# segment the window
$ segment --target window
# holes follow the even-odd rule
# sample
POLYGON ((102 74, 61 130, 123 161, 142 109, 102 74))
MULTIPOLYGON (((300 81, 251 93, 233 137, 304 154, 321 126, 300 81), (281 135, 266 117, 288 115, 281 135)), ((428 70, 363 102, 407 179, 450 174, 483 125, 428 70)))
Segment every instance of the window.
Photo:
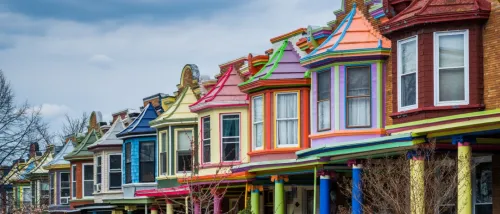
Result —
MULTIPOLYGON (((60 175, 60 182, 61 180, 60 187, 60 194, 61 194, 59 203, 62 204, 66 204, 68 203, 63 203, 63 200, 61 199, 67 199, 65 200, 66 202, 69 200, 70 196, 70 173, 66 172, 61 172, 60 175)), ((74 187, 73 191, 76 198, 76 185, 72 186, 74 187)), ((74 167, 76 171, 76 166, 74 166, 74 167)), ((76 184, 76 181, 73 183, 76 184)))
POLYGON ((37 205, 37 199, 36 201, 37 193, 37 181, 35 180, 33 181, 31 181, 31 186, 30 191, 32 192, 30 192, 32 205, 35 206, 37 205))
POLYGON ((474 205, 475 213, 478 214, 491 214, 493 209, 492 208, 492 166, 491 162, 484 162, 479 164, 474 168, 475 172, 474 183, 474 201, 475 201, 474 205))
POLYGON ((125 171, 126 183, 130 183, 132 182, 131 169, 131 161, 132 163, 131 156, 131 143, 127 143, 125 146, 125 152, 126 160, 125 167, 126 165, 125 171))
POLYGON ((347 106, 346 111, 347 119, 346 123, 348 128, 368 127, 371 126, 371 106, 370 98, 371 90, 370 81, 371 77, 370 72, 370 67, 366 66, 361 67, 348 67, 346 73, 346 98, 347 106))
POLYGON ((457 32, 436 32, 434 35, 434 88, 435 106, 445 105, 465 105, 469 104, 468 87, 469 82, 468 81, 468 31, 459 31, 457 32))
POLYGON ((417 83, 418 78, 417 71, 418 52, 417 43, 418 37, 412 37, 407 39, 398 41, 398 69, 398 105, 399 111, 409 110, 412 109, 417 108, 417 104, 418 96, 417 97, 418 89, 417 83))
POLYGON ((110 190, 115 189, 121 189, 122 183, 121 175, 122 175, 121 167, 122 163, 122 155, 120 154, 113 154, 109 155, 109 178, 108 176, 109 182, 109 188, 110 190))
POLYGON ((83 197, 92 197, 93 193, 93 188, 94 180, 93 176, 94 172, 93 173, 94 167, 93 169, 93 164, 82 164, 83 170, 83 180, 82 178, 83 184, 82 183, 83 191, 82 189, 83 195, 83 197))
POLYGON ((160 173, 161 175, 165 175, 167 171, 167 147, 168 149, 167 142, 168 138, 167 137, 167 132, 162 132, 160 136, 161 147, 160 158, 160 173))
POLYGON ((253 148, 256 149, 262 149, 263 147, 263 134, 264 136, 263 127, 264 111, 263 100, 263 96, 257 96, 252 98, 252 121, 253 125, 252 130, 253 148))
POLYGON ((32 198, 31 189, 30 187, 22 187, 23 194, 22 195, 22 202, 23 206, 30 206, 32 202, 32 198))
POLYGON ((180 172, 186 171, 187 172, 191 171, 192 165, 191 142, 193 139, 193 134, 191 130, 187 130, 189 131, 178 131, 177 134, 178 145, 177 146, 177 171, 180 172))
POLYGON ((72 165, 72 189, 71 187, 72 194, 72 198, 76 199, 76 191, 77 187, 76 182, 77 180, 76 165, 72 165))
POLYGON ((222 147, 222 161, 235 161, 239 160, 240 146, 240 115, 222 115, 222 125, 221 129, 222 147))
POLYGON ((96 184, 101 184, 102 180, 102 157, 100 156, 97 157, 96 170, 96 180, 97 178, 96 184))
POLYGON ((202 138, 203 142, 202 153, 202 157, 203 163, 207 163, 211 162, 211 160, 210 153, 211 155, 210 148, 210 117, 206 117, 202 118, 202 138))
POLYGON ((50 173, 49 176, 50 191, 50 195, 49 200, 50 204, 53 205, 55 204, 54 197, 55 196, 54 193, 54 184, 55 180, 54 178, 55 174, 54 173, 50 173))
POLYGON ((330 105, 331 106, 330 102, 331 92, 331 74, 330 69, 326 71, 318 72, 317 75, 317 107, 318 111, 317 116, 318 124, 317 131, 323 131, 331 129, 330 105))
POLYGON ((155 180, 155 142, 141 142, 140 145, 140 156, 139 177, 139 181, 142 182, 154 182, 155 180))
POLYGON ((50 195, 49 194, 49 184, 47 180, 41 180, 41 184, 40 185, 41 189, 40 193, 41 195, 40 200, 40 204, 43 205, 48 205, 49 203, 49 199, 50 195))
POLYGON ((277 120, 276 118, 277 145, 279 147, 296 147, 298 144, 298 93, 277 93, 276 96, 276 108, 277 120))

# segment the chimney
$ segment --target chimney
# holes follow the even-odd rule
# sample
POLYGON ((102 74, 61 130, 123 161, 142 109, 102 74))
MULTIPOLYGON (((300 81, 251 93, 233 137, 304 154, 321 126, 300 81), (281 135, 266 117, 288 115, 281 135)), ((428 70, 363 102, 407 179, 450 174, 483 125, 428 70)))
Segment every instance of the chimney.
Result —
POLYGON ((34 142, 36 143, 33 143, 30 145, 29 158, 32 158, 37 156, 37 152, 39 151, 39 147, 38 143, 34 142))

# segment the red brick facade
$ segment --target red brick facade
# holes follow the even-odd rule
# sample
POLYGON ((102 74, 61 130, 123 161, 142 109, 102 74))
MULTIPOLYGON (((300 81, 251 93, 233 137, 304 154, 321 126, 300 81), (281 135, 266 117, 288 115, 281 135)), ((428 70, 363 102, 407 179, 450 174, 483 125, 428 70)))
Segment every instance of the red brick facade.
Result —
POLYGON ((500 45, 500 1, 496 0, 490 0, 491 4, 491 10, 489 18, 485 25, 483 29, 483 38, 484 60, 484 103, 487 109, 495 109, 500 108, 500 65, 499 61, 500 57, 500 53, 499 49, 500 45))

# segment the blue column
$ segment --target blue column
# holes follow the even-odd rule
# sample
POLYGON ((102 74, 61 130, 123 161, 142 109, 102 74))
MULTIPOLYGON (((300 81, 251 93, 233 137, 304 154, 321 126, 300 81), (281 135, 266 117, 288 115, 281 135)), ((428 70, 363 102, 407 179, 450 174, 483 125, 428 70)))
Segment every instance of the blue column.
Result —
POLYGON ((330 176, 328 175, 322 175, 324 176, 320 176, 320 214, 330 214, 330 176))
POLYGON ((352 213, 355 214, 362 214, 363 212, 362 204, 363 204, 362 182, 362 165, 360 164, 353 164, 352 175, 352 213))

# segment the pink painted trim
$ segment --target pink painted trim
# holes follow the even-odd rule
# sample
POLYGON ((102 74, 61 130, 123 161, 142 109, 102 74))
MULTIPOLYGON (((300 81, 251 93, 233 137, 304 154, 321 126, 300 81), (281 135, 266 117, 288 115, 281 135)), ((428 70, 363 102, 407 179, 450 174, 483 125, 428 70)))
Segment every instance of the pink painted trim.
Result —
POLYGON ((227 112, 225 113, 219 113, 219 131, 220 153, 219 158, 220 158, 219 162, 222 163, 229 163, 240 162, 241 164, 241 157, 242 159, 241 152, 241 144, 242 134, 241 129, 242 123, 241 112, 227 112), (225 115, 238 115, 239 117, 239 160, 237 161, 223 161, 222 154, 223 156, 223 151, 222 130, 222 116, 224 116, 225 115))
POLYGON ((470 143, 468 142, 461 142, 463 143, 459 142, 458 145, 458 147, 466 146, 470 146, 470 143))
POLYGON ((135 196, 140 197, 138 196, 156 197, 175 196, 179 196, 188 195, 190 191, 189 186, 185 185, 181 185, 183 186, 169 188, 153 189, 143 190, 139 190, 135 192, 135 196))
POLYGON ((232 64, 229 69, 219 80, 216 84, 216 86, 211 89, 206 95, 193 104, 189 105, 189 107, 195 106, 196 105, 202 102, 208 102, 213 100, 225 85, 225 83, 228 79, 233 69, 233 68, 232 64), (211 95, 212 92, 217 89, 218 89, 212 96, 213 97, 205 99, 206 96, 211 95), (217 88, 217 84, 218 86, 221 81, 223 83, 217 88))
POLYGON ((210 163, 202 164, 201 167, 202 169, 209 168, 222 167, 220 166, 225 167, 227 167, 241 164, 243 162, 241 161, 225 161, 227 162, 222 162, 217 164, 215 163, 210 163))
POLYGON ((195 107, 192 108, 192 111, 196 112, 199 111, 209 108, 216 107, 241 107, 248 106, 247 102, 246 104, 217 104, 219 105, 215 104, 211 104, 197 108, 195 107))

